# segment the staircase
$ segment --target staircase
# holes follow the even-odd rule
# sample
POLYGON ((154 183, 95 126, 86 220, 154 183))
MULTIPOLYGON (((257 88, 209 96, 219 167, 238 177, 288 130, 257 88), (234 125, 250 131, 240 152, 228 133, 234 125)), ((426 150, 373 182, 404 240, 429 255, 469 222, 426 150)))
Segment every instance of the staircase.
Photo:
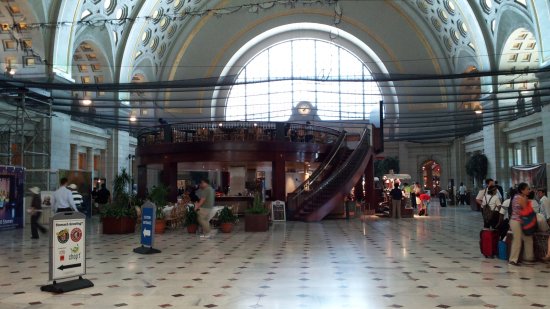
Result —
POLYGON ((345 140, 345 136, 335 144, 331 152, 316 171, 312 174, 310 178, 289 196, 288 202, 289 208, 294 210, 289 215, 294 220, 298 220, 310 222, 322 220, 326 216, 336 207, 342 204, 346 195, 348 194, 364 173, 367 164, 369 159, 373 154, 370 142, 370 133, 368 129, 364 129, 359 144, 355 150, 350 150, 346 145, 345 140))

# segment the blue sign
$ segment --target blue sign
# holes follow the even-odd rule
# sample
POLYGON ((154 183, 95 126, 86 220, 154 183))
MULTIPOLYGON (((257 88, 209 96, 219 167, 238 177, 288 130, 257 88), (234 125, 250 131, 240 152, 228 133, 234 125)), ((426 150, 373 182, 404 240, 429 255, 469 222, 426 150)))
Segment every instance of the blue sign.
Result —
POLYGON ((142 209, 142 213, 141 236, 141 245, 146 246, 153 247, 154 222, 155 218, 154 207, 148 207, 147 203, 142 209))

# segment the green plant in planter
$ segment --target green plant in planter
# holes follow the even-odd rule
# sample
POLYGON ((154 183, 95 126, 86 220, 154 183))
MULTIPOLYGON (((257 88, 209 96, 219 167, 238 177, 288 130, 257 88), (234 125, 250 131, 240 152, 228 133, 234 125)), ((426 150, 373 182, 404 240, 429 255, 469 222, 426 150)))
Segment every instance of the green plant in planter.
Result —
POLYGON ((258 193, 254 196, 253 207, 246 210, 245 212, 248 214, 266 214, 268 213, 268 209, 265 208, 264 205, 263 201, 260 194, 258 193))
POLYGON ((184 219, 184 225, 187 226, 194 225, 198 225, 198 214, 195 209, 194 207, 189 207, 184 219))
POLYGON ((132 207, 132 198, 129 186, 131 182, 131 177, 127 174, 126 169, 122 169, 120 173, 116 175, 113 179, 113 190, 112 194, 113 198, 111 203, 103 208, 100 213, 101 218, 118 218, 128 217, 135 218, 136 214, 134 207, 132 207))
POLYGON ((226 206, 219 212, 218 216, 218 220, 220 224, 227 223, 232 223, 232 224, 236 223, 237 219, 237 217, 233 214, 232 210, 226 206))
POLYGON ((156 205, 156 218, 158 219, 162 219, 164 218, 164 214, 163 209, 167 202, 167 197, 169 189, 165 186, 163 185, 153 186, 149 195, 149 200, 156 205))

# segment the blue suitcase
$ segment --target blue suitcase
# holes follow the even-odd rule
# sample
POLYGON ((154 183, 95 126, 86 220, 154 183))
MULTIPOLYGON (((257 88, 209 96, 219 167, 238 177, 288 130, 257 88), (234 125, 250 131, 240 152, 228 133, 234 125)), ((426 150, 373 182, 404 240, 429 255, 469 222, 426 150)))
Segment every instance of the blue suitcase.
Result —
POLYGON ((507 245, 505 241, 500 240, 498 243, 498 258, 504 260, 508 260, 508 254, 507 245))

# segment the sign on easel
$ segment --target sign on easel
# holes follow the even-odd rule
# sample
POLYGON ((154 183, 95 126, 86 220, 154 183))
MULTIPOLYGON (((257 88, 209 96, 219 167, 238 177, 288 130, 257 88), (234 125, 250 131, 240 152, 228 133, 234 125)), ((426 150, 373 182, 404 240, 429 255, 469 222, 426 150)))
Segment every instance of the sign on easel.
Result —
POLYGON ((141 242, 140 240, 141 246, 132 250, 136 253, 143 254, 151 254, 160 253, 161 251, 153 248, 154 244, 154 235, 156 216, 156 205, 148 201, 142 207, 142 216, 140 236, 141 242))
POLYGON ((86 288, 95 286, 90 281, 81 277, 86 274, 86 260, 85 229, 86 223, 84 214, 76 212, 57 213, 50 221, 50 243, 49 266, 49 279, 53 284, 42 286, 40 290, 49 292, 60 293, 86 288), (56 280, 72 278, 73 277, 78 277, 78 279, 62 282, 56 280))
POLYGON ((272 220, 275 221, 286 221, 286 211, 285 202, 277 200, 272 202, 272 220))

